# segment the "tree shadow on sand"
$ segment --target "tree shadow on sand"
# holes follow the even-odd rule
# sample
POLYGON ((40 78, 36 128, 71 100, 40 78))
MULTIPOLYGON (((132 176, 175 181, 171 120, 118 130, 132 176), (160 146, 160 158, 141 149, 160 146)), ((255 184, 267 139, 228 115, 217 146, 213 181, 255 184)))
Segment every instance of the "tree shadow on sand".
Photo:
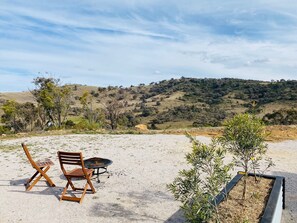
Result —
MULTIPOLYGON (((172 200, 172 196, 167 193, 161 191, 155 190, 145 190, 143 191, 124 192, 118 194, 119 202, 107 203, 100 202, 93 205, 90 213, 92 216, 104 218, 114 218, 121 219, 122 222, 130 222, 134 221, 141 222, 184 222, 182 221, 171 221, 173 220, 168 221, 163 218, 161 219, 153 213, 149 213, 147 207, 153 203, 159 203, 166 202, 166 200, 172 200), (129 200, 129 207, 126 207, 124 204, 120 203, 127 199, 129 200)), ((174 215, 174 219, 181 219, 174 215)))
POLYGON ((109 219, 112 218, 117 218, 122 219, 123 222, 128 222, 137 221, 141 222, 144 221, 161 222, 162 220, 150 215, 146 214, 141 214, 134 211, 126 208, 122 205, 117 203, 109 203, 101 204, 103 203, 98 203, 93 205, 91 213, 91 216, 107 218, 109 219))
POLYGON ((181 223, 186 222, 186 220, 184 216, 184 213, 182 209, 180 209, 177 211, 164 222, 167 223, 181 223))

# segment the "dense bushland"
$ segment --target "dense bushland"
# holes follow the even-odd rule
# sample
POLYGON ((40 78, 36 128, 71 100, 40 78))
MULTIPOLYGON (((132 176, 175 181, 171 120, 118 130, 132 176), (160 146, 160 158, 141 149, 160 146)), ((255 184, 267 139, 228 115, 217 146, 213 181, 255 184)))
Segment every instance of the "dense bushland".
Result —
POLYGON ((31 92, 35 102, 12 100, 5 100, 0 96, 1 132, 13 132, 68 128, 96 129, 101 128, 113 129, 134 127, 137 123, 142 123, 154 128, 163 128, 174 123, 189 123, 187 127, 220 126, 227 119, 231 118, 238 113, 251 113, 256 115, 269 125, 287 125, 296 124, 297 110, 293 109, 297 104, 297 81, 291 80, 287 81, 283 80, 266 82, 260 81, 227 78, 219 79, 206 79, 185 78, 165 80, 147 85, 143 84, 127 87, 118 86, 98 87, 91 87, 79 85, 62 85, 59 79, 39 77, 33 80, 35 87, 31 92))

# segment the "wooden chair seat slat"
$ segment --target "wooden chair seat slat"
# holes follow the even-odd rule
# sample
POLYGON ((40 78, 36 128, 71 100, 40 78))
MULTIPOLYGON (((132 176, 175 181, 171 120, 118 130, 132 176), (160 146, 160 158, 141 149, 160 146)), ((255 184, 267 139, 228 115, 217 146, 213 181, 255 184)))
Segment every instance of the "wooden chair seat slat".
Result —
POLYGON ((46 160, 44 161, 36 161, 36 164, 40 167, 51 166, 55 164, 50 160, 46 160))
MULTIPOLYGON (((77 177, 84 177, 85 175, 82 169, 81 168, 77 168, 75 169, 74 169, 70 171, 66 172, 67 177, 68 176, 77 177)), ((87 174, 87 175, 91 175, 93 173, 93 169, 85 169, 85 170, 87 174)))

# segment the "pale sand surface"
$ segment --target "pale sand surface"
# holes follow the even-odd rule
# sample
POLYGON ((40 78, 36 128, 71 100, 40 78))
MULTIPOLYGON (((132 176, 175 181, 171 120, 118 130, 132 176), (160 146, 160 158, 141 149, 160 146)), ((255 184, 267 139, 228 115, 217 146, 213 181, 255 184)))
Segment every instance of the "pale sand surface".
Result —
MULTIPOLYGON (((185 159, 185 154, 191 151, 191 144, 185 136, 177 135, 163 135, 74 135, 39 137, 30 137, 19 139, 0 141, 0 223, 5 222, 119 222, 184 222, 178 203, 167 189, 166 184, 171 183, 177 175, 179 170, 187 167, 185 159), (66 181, 61 172, 56 154, 58 150, 67 151, 82 151, 86 158, 97 156, 111 159, 114 163, 108 168, 111 174, 109 179, 106 174, 100 175, 101 183, 92 182, 98 192, 86 195, 82 204, 65 201, 59 202, 59 197, 66 181), (21 142, 25 142, 34 158, 39 159, 49 157, 55 164, 47 173, 57 186, 52 188, 47 186, 44 180, 40 181, 31 191, 26 192, 22 183, 35 172, 26 158, 21 146, 21 142), (13 151, 2 151, 9 146, 15 147, 13 151)), ((297 141, 286 141, 278 143, 269 143, 269 154, 275 162, 276 166, 272 168, 270 173, 285 176, 287 181, 286 188, 287 209, 283 213, 283 222, 297 222, 297 141)), ((210 142, 208 137, 196 137, 203 142, 210 142)))

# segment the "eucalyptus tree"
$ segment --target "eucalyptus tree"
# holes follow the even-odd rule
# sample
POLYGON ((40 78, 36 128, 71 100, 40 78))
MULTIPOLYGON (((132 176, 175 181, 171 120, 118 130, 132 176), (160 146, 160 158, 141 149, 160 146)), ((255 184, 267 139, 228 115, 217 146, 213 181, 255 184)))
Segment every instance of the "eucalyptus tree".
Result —
POLYGON ((5 123, 6 127, 10 128, 11 130, 15 132, 26 131, 31 131, 35 128, 37 115, 37 109, 33 103, 27 102, 22 104, 17 102, 13 100, 8 100, 3 104, 2 108, 4 113, 1 118, 1 121, 5 123))
POLYGON ((72 91, 70 87, 66 86, 60 86, 60 81, 59 79, 40 77, 38 77, 33 80, 33 82, 35 85, 35 89, 31 91, 31 92, 35 99, 38 104, 39 110, 39 114, 40 118, 45 117, 46 119, 46 124, 61 128, 62 124, 66 119, 70 109, 72 95, 72 91))
POLYGON ((91 126, 95 124, 102 126, 103 125, 105 120, 104 113, 101 109, 97 107, 96 109, 94 106, 93 99, 93 95, 87 91, 83 93, 83 94, 79 99, 83 109, 84 114, 84 118, 88 121, 91 126))

